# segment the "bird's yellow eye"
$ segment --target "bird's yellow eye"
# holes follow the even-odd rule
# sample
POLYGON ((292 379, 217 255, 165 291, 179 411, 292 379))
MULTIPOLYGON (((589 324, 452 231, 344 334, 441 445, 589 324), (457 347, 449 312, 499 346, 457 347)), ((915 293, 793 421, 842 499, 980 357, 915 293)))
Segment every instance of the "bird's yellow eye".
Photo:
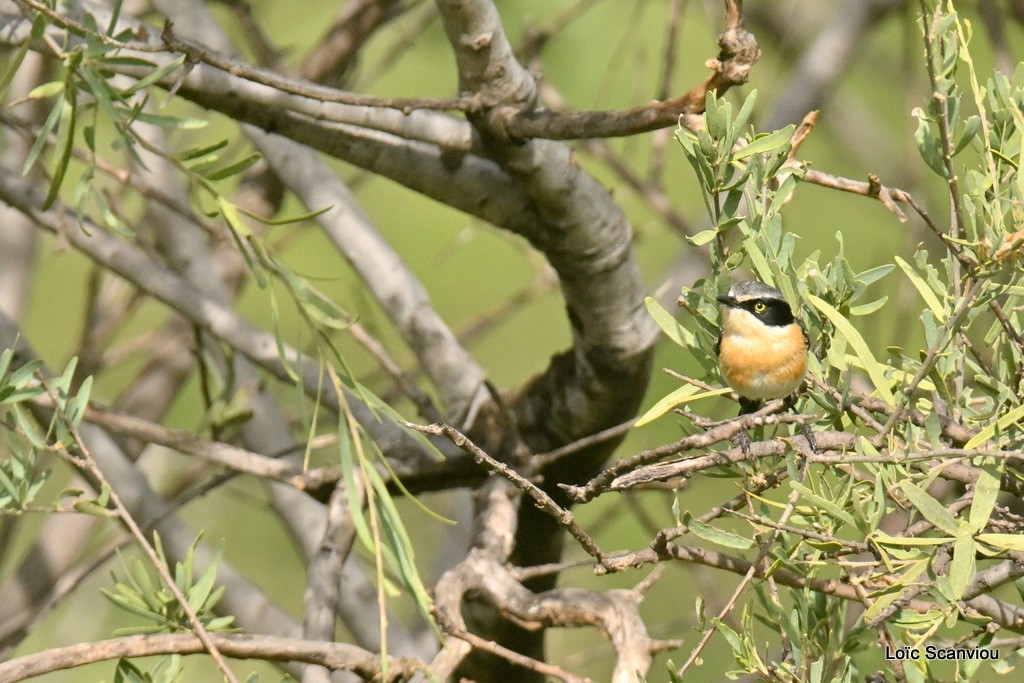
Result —
POLYGON ((766 304, 762 302, 756 302, 754 305, 754 311, 758 313, 763 313, 766 309, 766 304))

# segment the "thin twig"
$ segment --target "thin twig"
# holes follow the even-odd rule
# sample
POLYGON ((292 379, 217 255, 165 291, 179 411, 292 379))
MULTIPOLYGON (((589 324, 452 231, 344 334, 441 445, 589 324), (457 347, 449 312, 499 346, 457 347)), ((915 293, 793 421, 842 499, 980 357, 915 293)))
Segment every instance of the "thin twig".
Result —
POLYGON ((591 679, 578 676, 558 666, 543 662, 521 654, 499 644, 481 637, 462 629, 446 627, 446 631, 452 636, 464 641, 473 647, 496 655, 516 665, 536 672, 546 676, 550 676, 571 683, 592 683, 591 679))
MULTIPOLYGON (((758 572, 758 568, 768 555, 789 518, 795 510, 801 493, 797 490, 793 490, 790 494, 787 504, 780 517, 777 528, 773 529, 765 541, 761 545, 757 556, 725 605, 720 611, 716 621, 720 622, 732 611, 742 594, 758 572)), ((717 625, 713 623, 704 633, 686 661, 678 672, 680 677, 697 660, 717 629, 717 625)), ((808 472, 808 463, 805 461, 800 474, 800 484, 808 472)), ((762 573, 767 575, 767 566, 762 573)))
POLYGON ((447 424, 420 425, 404 421, 405 426, 422 433, 446 437, 455 445, 469 454, 479 463, 487 466, 492 472, 501 476, 535 500, 539 507, 546 511, 578 541, 583 549, 600 563, 604 565, 607 556, 587 533, 579 526, 571 512, 559 505, 544 491, 508 466, 498 461, 484 451, 458 430, 447 424))
POLYGON ((110 501, 114 506, 121 521, 125 524, 185 613, 194 632, 216 663, 218 668, 230 683, 238 683, 238 680, 226 662, 182 590, 178 585, 139 526, 123 503, 85 444, 78 429, 70 420, 56 393, 42 373, 37 371, 37 377, 53 402, 56 415, 68 430, 80 455, 76 457, 67 452, 67 454, 75 465, 88 471, 103 486, 110 491, 110 501))

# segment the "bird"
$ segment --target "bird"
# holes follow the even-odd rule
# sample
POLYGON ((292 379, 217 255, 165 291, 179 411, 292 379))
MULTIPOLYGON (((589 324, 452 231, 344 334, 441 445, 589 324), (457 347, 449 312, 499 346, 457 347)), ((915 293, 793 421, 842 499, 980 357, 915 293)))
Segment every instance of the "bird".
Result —
POLYGON ((740 398, 740 415, 755 412, 764 401, 790 397, 803 382, 808 363, 809 340, 806 332, 779 290, 756 280, 747 280, 732 285, 727 295, 718 296, 717 301, 722 304, 720 333, 716 345, 716 352, 722 376, 740 398))

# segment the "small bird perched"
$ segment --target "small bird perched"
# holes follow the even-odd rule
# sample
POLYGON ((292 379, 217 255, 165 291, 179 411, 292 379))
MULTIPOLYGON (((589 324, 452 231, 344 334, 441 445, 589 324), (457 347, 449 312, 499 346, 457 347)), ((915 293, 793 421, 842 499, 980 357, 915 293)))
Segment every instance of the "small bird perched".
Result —
POLYGON ((733 284, 727 295, 716 298, 723 305, 721 331, 716 346, 720 369, 724 378, 740 397, 740 415, 756 411, 763 401, 788 397, 800 386, 806 372, 809 341, 805 331, 778 290, 759 281, 750 280, 733 284))

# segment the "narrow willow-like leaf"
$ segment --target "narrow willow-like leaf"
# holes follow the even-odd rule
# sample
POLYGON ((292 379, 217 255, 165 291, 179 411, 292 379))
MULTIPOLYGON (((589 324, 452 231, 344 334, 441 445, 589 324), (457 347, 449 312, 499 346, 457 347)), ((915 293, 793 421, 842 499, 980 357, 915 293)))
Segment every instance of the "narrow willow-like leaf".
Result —
POLYGON ((262 159, 262 155, 257 152, 253 152, 242 159, 216 171, 205 174, 206 178, 212 181, 216 181, 224 179, 240 174, 262 159))
POLYGON ((657 402, 636 421, 635 426, 639 427, 648 424, 677 406, 701 399, 730 393, 732 389, 727 387, 713 391, 701 392, 700 388, 686 383, 671 392, 657 402))
POLYGON ((278 218, 270 218, 253 213, 241 207, 238 207, 239 211, 263 224, 271 226, 279 226, 292 224, 311 219, 323 214, 332 209, 335 205, 331 204, 319 209, 313 210, 305 213, 286 216, 278 218))
POLYGON ((681 325, 657 300, 649 296, 644 299, 645 307, 652 318, 669 339, 678 345, 685 348, 693 345, 695 340, 692 332, 681 325))
POLYGON ((922 297, 937 321, 944 324, 945 318, 945 313, 944 308, 932 289, 923 278, 914 270, 911 265, 896 255, 895 261, 922 297))
POLYGON ((153 114, 143 111, 131 112, 131 119, 164 128, 183 130, 194 130, 206 127, 210 123, 204 119, 184 118, 180 118, 153 114))
POLYGON ((959 523, 956 519, 942 504, 913 482, 909 481, 901 481, 900 487, 908 499, 921 513, 925 519, 942 531, 951 536, 956 537, 960 534, 959 523))
POLYGON ((978 468, 978 478, 975 483, 974 495, 969 512, 969 526, 972 533, 976 533, 985 528, 995 507, 1000 490, 1000 483, 1001 467, 993 473, 987 468, 978 468))
POLYGON ((977 544, 968 525, 963 524, 954 544, 953 553, 948 574, 949 581, 952 592, 951 600, 960 600, 964 595, 966 589, 975 575, 976 561, 975 557, 977 544))
POLYGON ((1014 424, 1024 419, 1024 405, 1020 405, 999 418, 997 420, 980 431, 965 444, 964 449, 970 449, 977 448, 1014 424))
POLYGON ((977 541, 990 545, 1001 550, 1010 550, 1020 552, 1024 552, 1024 535, 1017 534, 997 533, 982 533, 975 536, 977 541))
POLYGON ((8 66, 0 77, 0 101, 4 101, 7 90, 14 77, 24 60, 32 45, 41 38, 48 22, 43 14, 37 13, 33 21, 30 38, 21 43, 13 56, 9 58, 8 66))
POLYGON ((22 168, 22 175, 26 175, 35 164, 46 145, 50 135, 60 121, 67 94, 66 92, 62 92, 58 97, 52 109, 44 123, 35 141, 30 149, 22 168))
POLYGON ((860 528, 861 524, 850 514, 834 502, 824 497, 819 495, 803 484, 794 481, 790 483, 791 488, 799 493, 802 498, 804 498, 814 506, 818 507, 833 517, 854 528, 860 528))
POLYGON ((733 159, 744 159, 756 154, 769 152, 781 149, 787 145, 793 134, 794 127, 792 124, 777 131, 757 137, 747 145, 733 154, 733 159))
POLYGON ((869 623, 877 619, 880 614, 894 602, 907 590, 913 587, 917 579, 927 568, 929 564, 927 560, 921 560, 910 564, 900 575, 896 582, 877 593, 873 593, 872 596, 879 595, 877 599, 873 601, 862 617, 864 622, 869 623))
POLYGON ((892 393, 885 375, 886 366, 875 359, 863 337, 841 313, 828 303, 813 294, 809 294, 807 298, 835 326, 837 331, 843 336, 856 353, 879 395, 890 406, 895 406, 895 399, 892 393))
POLYGON ((230 144, 228 139, 223 139, 214 143, 190 148, 178 154, 177 158, 182 161, 187 162, 205 158, 226 147, 230 144))
POLYGON ((74 96, 74 91, 69 91, 61 101, 59 121, 57 132, 57 147, 59 155, 54 167, 48 192, 42 204, 42 209, 47 210, 52 206, 57 197, 67 171, 73 149, 74 137, 76 125, 77 108, 74 96))
POLYGON ((888 296, 884 296, 874 301, 869 303, 857 305, 850 308, 850 314, 854 316, 866 316, 882 308, 888 302, 888 296))
POLYGON ((125 95, 133 94, 149 86, 162 80, 172 72, 180 68, 186 59, 186 55, 183 54, 168 64, 155 70, 137 81, 123 91, 125 95))
POLYGON ((689 519, 684 522, 685 526, 697 537, 724 547, 743 550, 751 548, 754 544, 752 540, 734 533, 723 530, 695 519, 689 519))

